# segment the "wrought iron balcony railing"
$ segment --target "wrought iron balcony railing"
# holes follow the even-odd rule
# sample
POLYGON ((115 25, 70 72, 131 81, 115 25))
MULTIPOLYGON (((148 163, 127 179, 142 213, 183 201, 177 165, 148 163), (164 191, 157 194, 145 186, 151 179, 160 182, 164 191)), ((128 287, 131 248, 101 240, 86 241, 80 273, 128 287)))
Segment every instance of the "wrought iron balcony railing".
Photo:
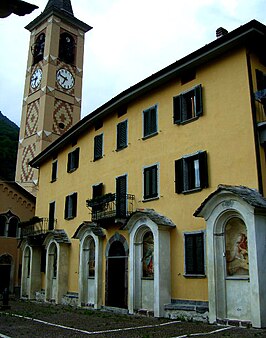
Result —
POLYGON ((116 218, 121 219, 126 218, 131 215, 134 211, 134 202, 135 196, 131 194, 124 194, 118 195, 114 193, 108 193, 108 194, 91 199, 86 201, 88 209, 90 209, 92 221, 102 221, 107 220, 112 218, 116 218))
POLYGON ((29 236, 33 236, 45 234, 50 231, 56 228, 56 219, 46 218, 40 218, 36 216, 29 220, 30 221, 22 222, 20 223, 21 233, 21 238, 24 238, 29 236))

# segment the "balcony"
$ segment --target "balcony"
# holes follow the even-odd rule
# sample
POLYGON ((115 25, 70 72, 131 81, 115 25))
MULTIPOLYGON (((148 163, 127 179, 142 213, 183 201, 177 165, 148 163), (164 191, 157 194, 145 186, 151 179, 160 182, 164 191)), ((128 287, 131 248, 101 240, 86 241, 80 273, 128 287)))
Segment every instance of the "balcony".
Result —
POLYGON ((56 220, 54 219, 44 218, 40 218, 36 216, 29 220, 30 221, 22 222, 20 223, 21 233, 21 240, 30 236, 35 237, 37 236, 42 237, 48 232, 54 229, 55 229, 56 224, 56 220))
POLYGON ((134 211, 134 202, 135 196, 131 194, 124 194, 118 195, 114 193, 108 193, 108 194, 91 199, 86 201, 87 207, 89 208, 91 215, 91 220, 94 222, 103 222, 113 220, 120 220, 128 218, 134 211))

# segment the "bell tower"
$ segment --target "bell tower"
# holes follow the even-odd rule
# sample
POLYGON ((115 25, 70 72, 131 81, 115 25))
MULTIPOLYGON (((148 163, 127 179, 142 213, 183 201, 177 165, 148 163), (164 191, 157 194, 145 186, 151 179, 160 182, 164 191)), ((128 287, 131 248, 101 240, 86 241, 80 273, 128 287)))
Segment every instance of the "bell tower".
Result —
POLYGON ((36 196, 36 186, 38 182, 38 170, 30 167, 28 162, 72 126, 80 120, 83 70, 84 42, 85 33, 92 28, 74 16, 70 0, 49 0, 43 12, 35 19, 25 27, 31 33, 25 83, 20 130, 16 172, 16 181, 36 196))

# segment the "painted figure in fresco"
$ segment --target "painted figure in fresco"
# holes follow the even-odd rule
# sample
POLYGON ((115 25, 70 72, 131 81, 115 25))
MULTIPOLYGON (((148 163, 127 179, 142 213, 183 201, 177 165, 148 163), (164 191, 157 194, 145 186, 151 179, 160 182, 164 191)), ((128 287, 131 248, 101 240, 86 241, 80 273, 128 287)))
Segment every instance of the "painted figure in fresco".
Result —
POLYGON ((153 262, 154 258, 154 241, 153 236, 151 232, 147 232, 149 233, 146 233, 143 239, 143 260, 142 258, 143 264, 143 277, 153 277, 154 273, 154 266, 153 262))
POLYGON ((232 275, 239 274, 244 275, 248 274, 249 267, 248 258, 248 251, 247 236, 243 233, 239 233, 235 242, 234 247, 232 250, 228 250, 226 251, 227 271, 228 275, 232 275))

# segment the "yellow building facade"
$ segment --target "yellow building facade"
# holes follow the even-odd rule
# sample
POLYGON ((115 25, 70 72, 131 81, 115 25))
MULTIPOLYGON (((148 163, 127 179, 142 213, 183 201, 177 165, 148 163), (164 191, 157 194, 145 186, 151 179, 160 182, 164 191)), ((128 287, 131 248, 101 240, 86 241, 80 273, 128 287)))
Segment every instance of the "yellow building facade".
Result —
POLYGON ((72 303, 97 309, 102 307, 123 309, 131 313, 138 312, 174 318, 185 317, 215 322, 233 320, 250 323, 257 328, 265 326, 266 302, 260 301, 265 295, 260 286, 265 282, 266 276, 261 270, 263 263, 260 258, 265 250, 266 229, 265 172, 265 142, 264 138, 266 66, 264 48, 266 27, 254 20, 229 33, 225 33, 214 41, 121 93, 80 121, 33 159, 29 164, 40 170, 36 208, 36 220, 31 224, 32 233, 25 231, 23 246, 22 296, 60 303, 72 303), (34 234, 45 218, 50 219, 47 227, 37 239, 34 234), (237 290, 245 291, 245 296, 239 294, 237 290))

